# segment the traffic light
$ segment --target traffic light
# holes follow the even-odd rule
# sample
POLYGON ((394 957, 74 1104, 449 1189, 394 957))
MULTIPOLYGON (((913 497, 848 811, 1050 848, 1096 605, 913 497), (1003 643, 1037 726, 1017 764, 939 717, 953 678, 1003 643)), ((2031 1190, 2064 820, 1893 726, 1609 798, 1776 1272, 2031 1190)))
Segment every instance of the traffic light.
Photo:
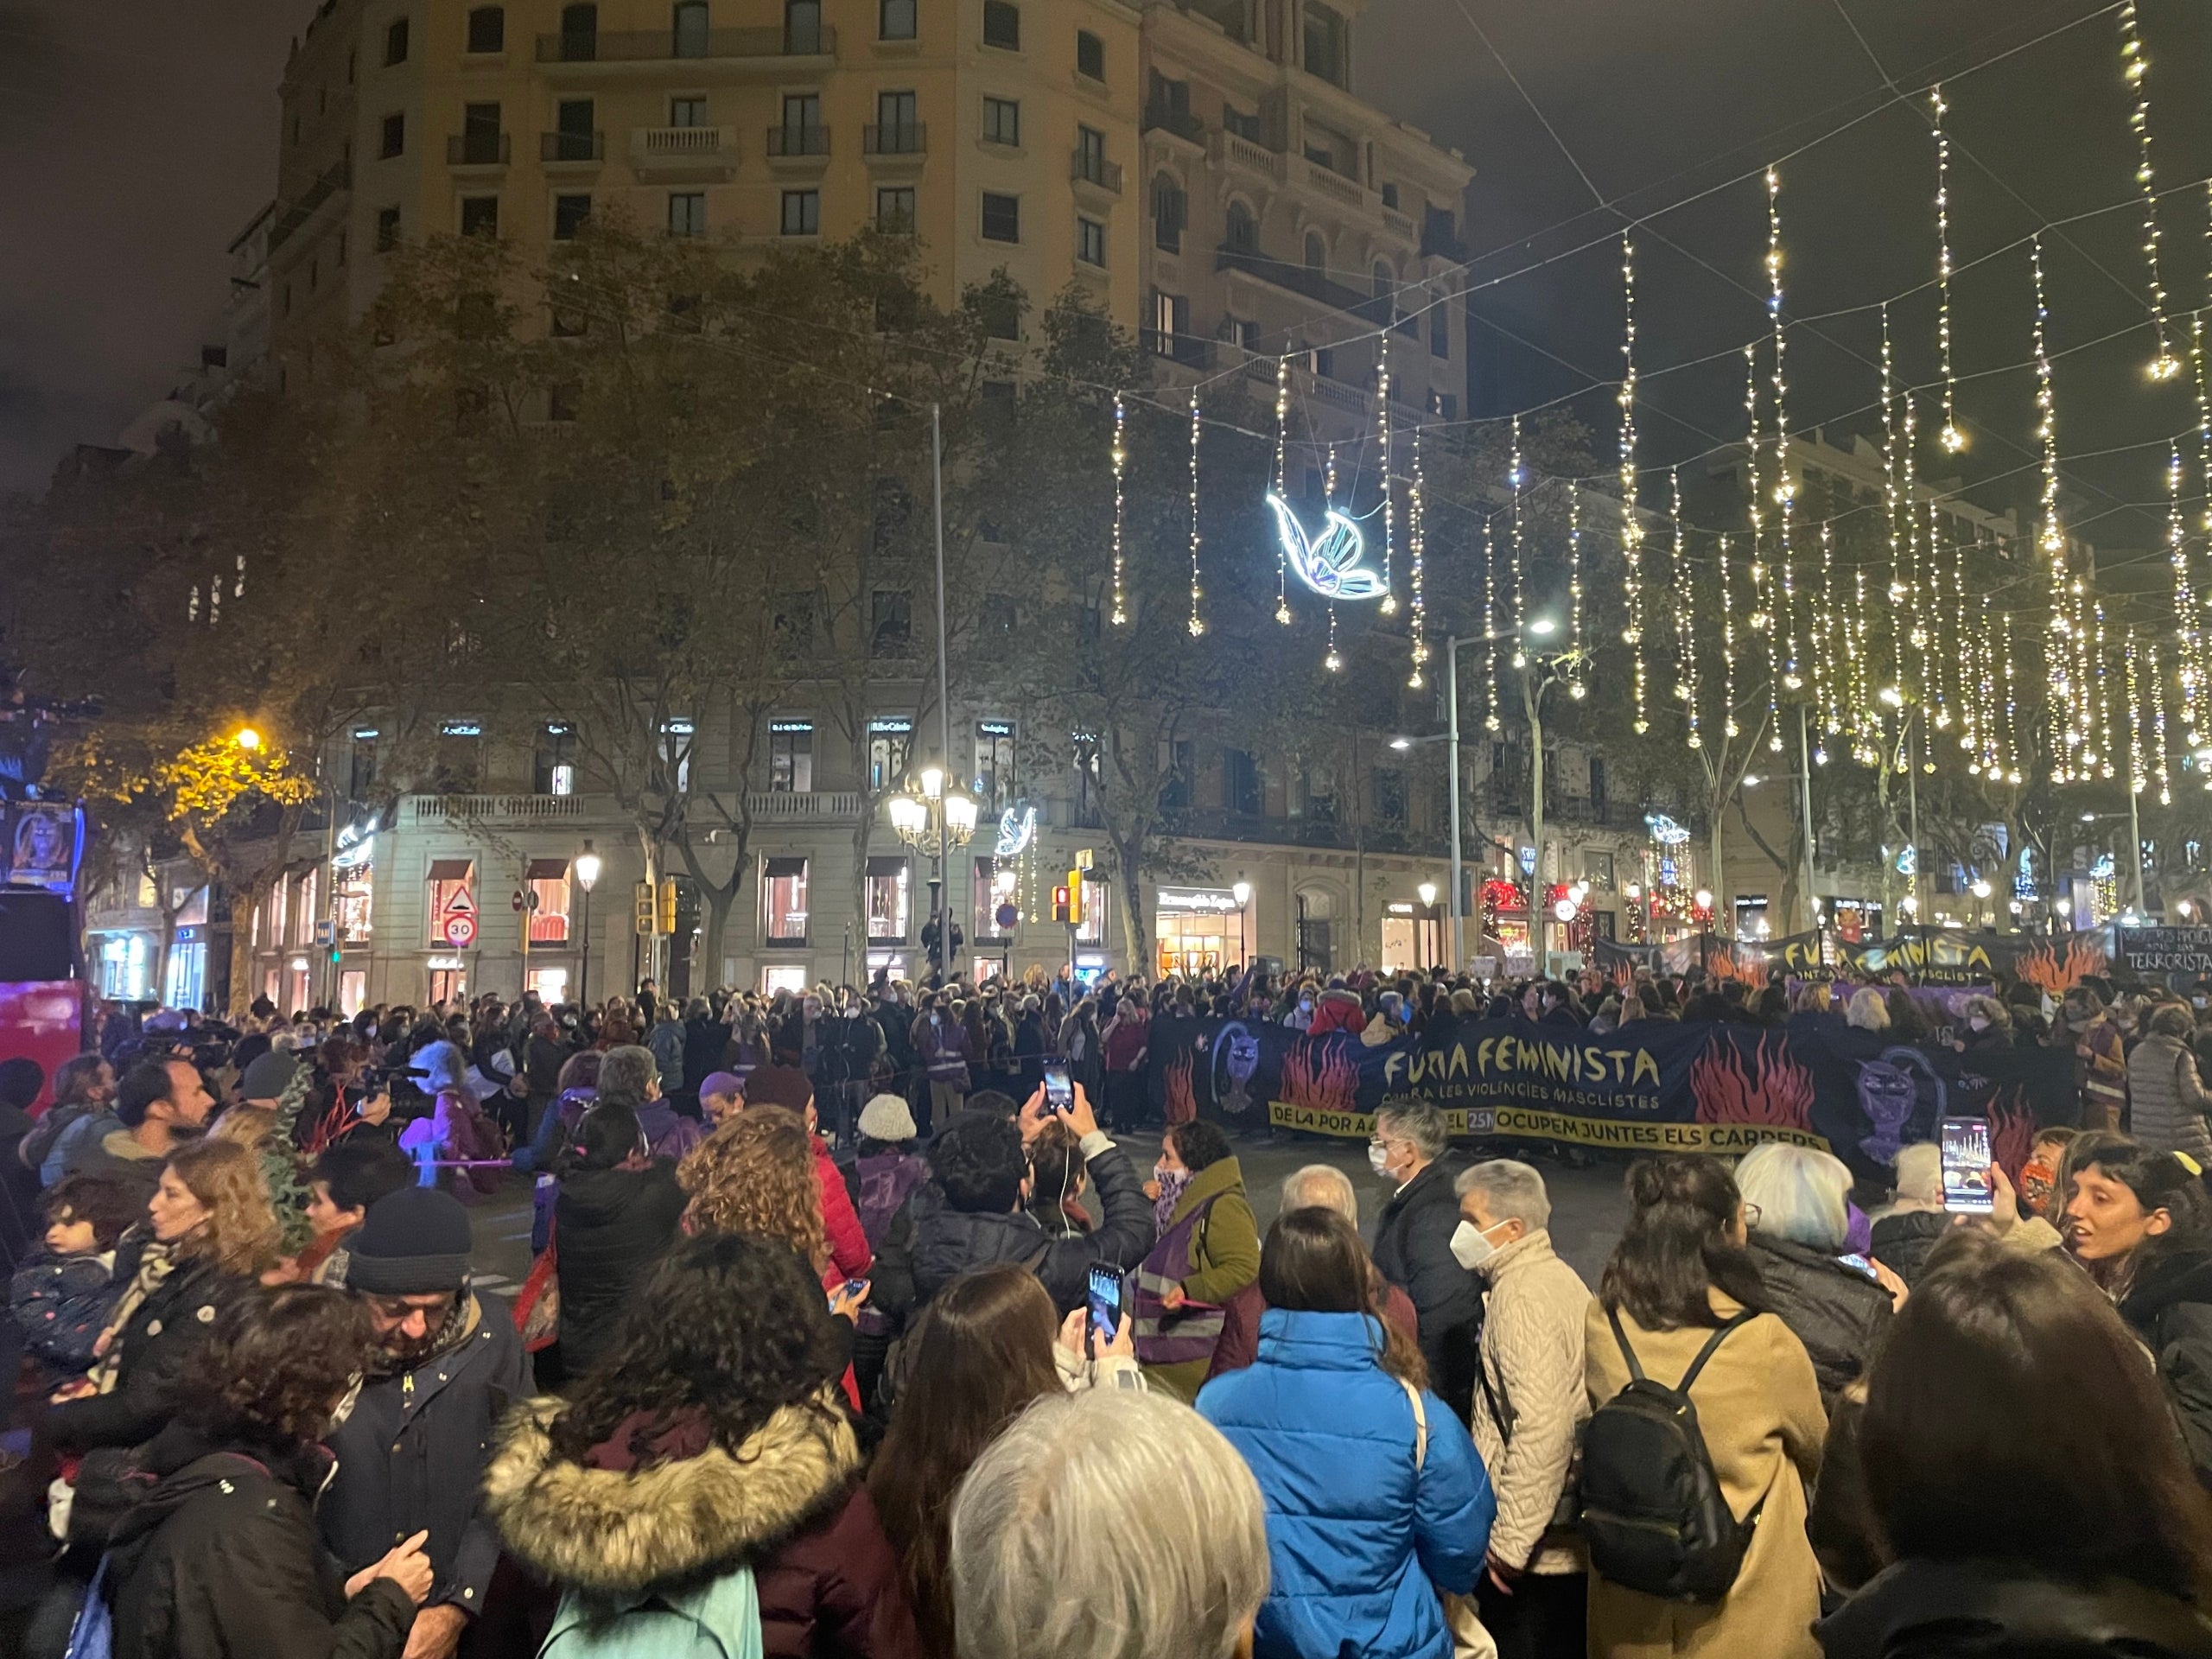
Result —
POLYGON ((1063 885, 1055 887, 1053 891, 1053 921, 1059 923, 1071 923, 1074 919, 1070 887, 1063 885))
POLYGON ((658 931, 661 935, 672 936, 677 931, 677 885, 674 877, 664 877, 660 883, 658 895, 658 931))
POLYGON ((342 960, 342 948, 334 943, 329 947, 328 960, 333 965, 340 964, 342 960))
POLYGON ((1067 889, 1069 899, 1069 913, 1066 919, 1071 923, 1078 925, 1083 921, 1084 906, 1084 871, 1078 868, 1070 869, 1067 874, 1067 889))
POLYGON ((654 932, 655 910, 652 885, 649 882, 641 880, 635 884, 633 891, 635 931, 641 936, 650 936, 654 932))

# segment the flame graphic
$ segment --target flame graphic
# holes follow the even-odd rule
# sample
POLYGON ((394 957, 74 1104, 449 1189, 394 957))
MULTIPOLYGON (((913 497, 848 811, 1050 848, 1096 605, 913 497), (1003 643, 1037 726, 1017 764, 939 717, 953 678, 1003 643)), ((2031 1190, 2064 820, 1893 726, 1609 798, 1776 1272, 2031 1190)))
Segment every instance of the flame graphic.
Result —
POLYGON ((1770 1049, 1764 1040, 1756 1048, 1756 1071, 1747 1070, 1740 1050, 1719 1041, 1691 1065, 1690 1079, 1700 1124, 1750 1124, 1811 1133, 1809 1114, 1815 1095, 1810 1072, 1789 1058, 1779 1046, 1770 1049))
POLYGON ((1293 1045, 1281 1066, 1282 1097, 1290 1103, 1318 1110, 1350 1112, 1357 1109, 1358 1067, 1343 1054, 1339 1042, 1331 1036, 1317 1039, 1303 1038, 1293 1045))
POLYGON ((1986 1109, 1993 1158, 2018 1188, 2022 1168, 2029 1158, 2037 1126, 2032 1111, 2026 1101, 2024 1090, 2016 1085, 1993 1093, 1986 1109))
POLYGON ((1192 1122, 1197 1116, 1197 1106, 1192 1082, 1192 1062, 1189 1054, 1182 1054, 1166 1065, 1163 1078, 1163 1115, 1166 1124, 1174 1125, 1192 1122))
POLYGON ((2019 956, 2015 969, 2018 978, 2054 996, 2061 996, 2086 976, 2102 974, 2109 963, 2105 951, 2085 939, 2070 940, 2063 952, 2055 950, 2050 943, 2042 941, 2019 956))

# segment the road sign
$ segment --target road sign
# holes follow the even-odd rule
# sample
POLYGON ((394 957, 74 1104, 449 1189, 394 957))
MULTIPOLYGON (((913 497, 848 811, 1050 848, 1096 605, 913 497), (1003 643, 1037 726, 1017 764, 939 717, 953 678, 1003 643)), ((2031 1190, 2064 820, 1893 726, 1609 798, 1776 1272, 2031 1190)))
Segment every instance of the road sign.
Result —
POLYGON ((511 908, 518 913, 524 908, 525 899, 524 893, 518 889, 514 891, 511 896, 511 908))
POLYGON ((455 912, 447 917, 444 931, 448 943, 457 948, 467 948, 474 943, 476 932, 476 925, 473 912, 455 912))
POLYGON ((1010 931, 1017 925, 1020 918, 1020 913, 1017 906, 1010 902, 1001 904, 995 912, 995 921, 1001 931, 1010 931))
POLYGON ((334 923, 326 918, 315 922, 315 943, 321 944, 327 944, 334 942, 334 923))

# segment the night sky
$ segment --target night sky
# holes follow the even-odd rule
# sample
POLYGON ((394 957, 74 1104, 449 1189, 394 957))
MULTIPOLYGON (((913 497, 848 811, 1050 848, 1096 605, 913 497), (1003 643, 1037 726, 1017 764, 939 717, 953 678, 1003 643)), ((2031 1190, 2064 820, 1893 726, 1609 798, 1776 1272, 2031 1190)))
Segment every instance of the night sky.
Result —
MULTIPOLYGON (((1644 460, 1686 461, 1741 435, 1742 344, 1764 325, 1764 188, 1754 177, 1668 213, 1662 209, 1870 111, 1867 120, 1783 164, 1788 313, 1798 317, 1871 304, 1933 277, 1933 153, 1921 99, 1877 108, 1942 74, 1951 107, 1955 343, 1961 420, 1974 439, 1961 468, 1986 505, 2033 500, 2033 440, 2026 251, 1970 263, 2045 221, 2111 207, 2046 239, 2056 353, 2132 327, 2132 333, 2057 359, 2060 424, 2077 531, 2106 549, 2155 549, 2163 531, 2163 448, 2087 457, 2188 429, 2193 409, 2184 384, 2152 390, 2140 375, 2152 349, 2116 16, 2099 0, 1376 0, 1357 33, 1357 90, 1463 150, 1478 169, 1466 219, 1478 318, 1471 413, 1493 414, 1570 393, 1618 374, 1620 214, 1650 215, 1638 238, 1644 460)), ((227 241, 266 198, 274 178, 276 77, 314 0, 0 0, 0 488, 38 486, 70 442, 105 441, 192 364, 225 296, 227 241)), ((2197 0, 2141 0, 2161 190, 2212 174, 2212 10, 2197 0)), ((1875 432, 1877 316, 1871 309, 1791 332, 1790 422, 1875 432)), ((2202 185, 2161 200, 2165 283, 2177 341, 2206 298, 2207 205, 2202 185)), ((1916 383, 1935 378, 1933 286, 1895 306, 1902 374, 1916 383)), ((1602 390, 1576 404, 1610 444, 1612 404, 1602 390)))

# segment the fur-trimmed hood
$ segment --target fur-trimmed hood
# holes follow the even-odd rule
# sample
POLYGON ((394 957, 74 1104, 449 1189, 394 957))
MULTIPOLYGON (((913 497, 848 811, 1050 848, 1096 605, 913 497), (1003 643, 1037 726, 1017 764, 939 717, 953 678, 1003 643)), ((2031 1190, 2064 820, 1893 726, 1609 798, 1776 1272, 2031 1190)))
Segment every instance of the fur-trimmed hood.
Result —
POLYGON ((589 1466, 556 1457, 549 1430, 567 1406, 557 1399, 540 1397, 513 1413, 484 1480, 487 1510, 512 1555, 565 1586, 605 1595, 629 1595, 755 1559, 842 1498, 861 1469, 861 1456, 853 1432, 842 1417, 793 1405, 780 1409, 734 1453, 710 1446, 697 1455, 621 1470, 589 1466))

